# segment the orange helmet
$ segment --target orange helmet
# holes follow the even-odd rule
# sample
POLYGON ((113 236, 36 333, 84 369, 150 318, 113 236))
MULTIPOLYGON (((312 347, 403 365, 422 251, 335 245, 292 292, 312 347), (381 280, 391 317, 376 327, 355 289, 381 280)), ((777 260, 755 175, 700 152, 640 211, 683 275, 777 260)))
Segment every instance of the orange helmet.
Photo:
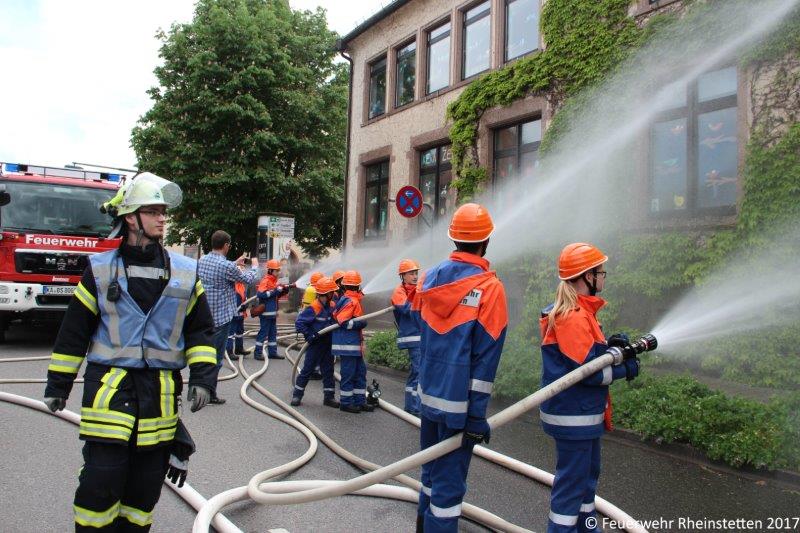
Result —
POLYGON ((343 278, 347 272, 339 270, 334 273, 331 279, 335 282, 337 282, 343 278))
POLYGON ((590 270, 608 261, 608 257, 603 252, 593 245, 586 243, 573 243, 564 247, 558 259, 559 278, 562 280, 568 280, 573 279, 590 270))
POLYGON ((448 237, 452 240, 457 242, 474 243, 482 242, 488 239, 494 230, 494 224, 486 208, 478 204, 472 203, 467 203, 458 208, 453 215, 449 228, 448 237))
POLYGON ((318 296, 338 291, 338 285, 330 278, 322 276, 314 284, 315 290, 318 296))
POLYGON ((347 271, 343 277, 342 284, 346 286, 360 286, 362 282, 361 274, 357 271, 353 270, 351 271, 347 271))
POLYGON ((324 277, 324 273, 316 271, 318 272, 313 272, 310 276, 309 280, 311 285, 315 286, 316 282, 323 277, 324 277))
POLYGON ((410 259, 405 259, 400 262, 398 269, 398 274, 402 275, 402 274, 410 272, 419 270, 419 265, 414 261, 410 259))
POLYGON ((267 261, 266 265, 267 269, 272 270, 280 270, 281 266, 280 262, 276 259, 271 259, 267 261))

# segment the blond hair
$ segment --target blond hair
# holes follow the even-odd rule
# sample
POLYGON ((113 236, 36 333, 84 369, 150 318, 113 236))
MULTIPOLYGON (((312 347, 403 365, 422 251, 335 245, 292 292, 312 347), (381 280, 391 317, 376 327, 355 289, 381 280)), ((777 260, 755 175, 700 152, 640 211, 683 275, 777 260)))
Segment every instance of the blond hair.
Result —
POLYGON ((553 308, 548 315, 548 331, 553 328, 557 319, 567 315, 577 307, 578 294, 574 286, 567 281, 560 281, 556 291, 555 302, 553 308))

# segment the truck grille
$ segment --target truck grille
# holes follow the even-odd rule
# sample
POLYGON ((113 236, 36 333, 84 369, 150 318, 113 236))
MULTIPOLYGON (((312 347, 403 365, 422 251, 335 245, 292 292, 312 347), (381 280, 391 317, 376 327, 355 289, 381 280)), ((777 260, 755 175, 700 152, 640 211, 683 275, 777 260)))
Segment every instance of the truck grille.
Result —
POLYGON ((67 275, 81 275, 88 265, 89 259, 89 255, 66 252, 45 252, 19 251, 15 253, 15 261, 16 271, 20 273, 67 275))

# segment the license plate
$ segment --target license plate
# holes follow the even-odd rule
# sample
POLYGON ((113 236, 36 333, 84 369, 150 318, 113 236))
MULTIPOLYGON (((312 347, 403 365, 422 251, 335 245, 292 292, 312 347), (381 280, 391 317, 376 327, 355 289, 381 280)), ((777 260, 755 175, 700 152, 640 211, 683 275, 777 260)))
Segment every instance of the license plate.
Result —
POLYGON ((43 294, 48 295, 59 295, 70 296, 74 293, 76 286, 43 286, 43 294))

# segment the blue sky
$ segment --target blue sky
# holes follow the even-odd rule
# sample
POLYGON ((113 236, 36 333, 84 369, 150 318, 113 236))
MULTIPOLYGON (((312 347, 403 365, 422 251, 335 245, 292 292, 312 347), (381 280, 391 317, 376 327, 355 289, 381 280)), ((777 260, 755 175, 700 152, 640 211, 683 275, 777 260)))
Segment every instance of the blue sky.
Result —
MULTIPOLYGON (((135 163, 135 156, 129 145, 130 133, 137 120, 151 105, 145 91, 156 84, 153 69, 158 63, 158 41, 153 37, 159 28, 167 28, 174 22, 191 21, 194 0, 3 0, 0 4, 0 20, 4 21, 0 39, 0 55, 3 67, 0 84, 0 161, 61 166, 74 161, 131 168, 135 163)), ((346 33, 383 6, 389 0, 289 0, 295 9, 327 8, 330 27, 341 33, 346 33)))

